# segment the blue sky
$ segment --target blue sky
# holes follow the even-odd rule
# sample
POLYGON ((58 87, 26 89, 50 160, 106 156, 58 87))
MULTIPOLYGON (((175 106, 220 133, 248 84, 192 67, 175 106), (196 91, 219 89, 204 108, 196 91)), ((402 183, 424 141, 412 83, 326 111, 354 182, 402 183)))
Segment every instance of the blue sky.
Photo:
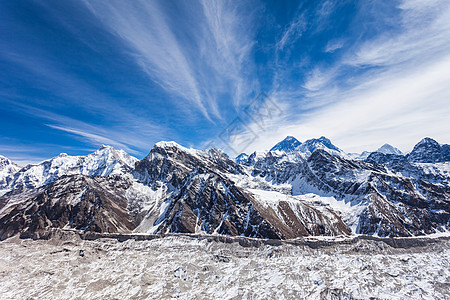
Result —
POLYGON ((200 148, 212 145, 224 148, 229 153, 267 149, 287 135, 293 135, 302 141, 312 137, 327 136, 338 146, 349 152, 372 150, 387 142, 406 152, 423 137, 430 136, 442 143, 450 143, 450 1, 424 1, 231 1, 69 1, 0 1, 0 153, 20 163, 36 162, 64 152, 75 155, 87 154, 105 143, 120 148, 139 158, 144 157, 158 140, 174 140, 185 146, 200 148), (261 122, 248 109, 260 93, 266 94, 273 112, 261 122), (237 122, 240 128, 230 137, 227 130, 237 122))

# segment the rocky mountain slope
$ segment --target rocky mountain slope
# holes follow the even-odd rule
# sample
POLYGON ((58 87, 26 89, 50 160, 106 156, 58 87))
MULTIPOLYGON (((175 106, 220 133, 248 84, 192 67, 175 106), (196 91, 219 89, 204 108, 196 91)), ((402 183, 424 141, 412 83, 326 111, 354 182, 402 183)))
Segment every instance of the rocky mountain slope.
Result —
MULTIPOLYGON (((7 196, 8 202, 0 209, 0 239, 4 239, 19 232, 26 235, 49 228, 70 228, 89 231, 102 232, 130 232, 137 226, 130 217, 127 207, 128 203, 125 194, 131 183, 117 175, 91 178, 83 175, 62 176, 51 184, 35 189, 26 190, 16 194, 11 193, 7 196)), ((5 200, 5 196, 0 198, 0 203, 5 200)))
POLYGON ((415 236, 450 230, 450 162, 445 160, 446 146, 424 139, 407 155, 372 153, 365 161, 353 160, 325 138, 309 140, 292 148, 286 142, 298 143, 288 136, 274 151, 255 153, 237 162, 219 150, 202 151, 185 148, 173 142, 158 142, 146 157, 139 161, 119 150, 104 146, 92 154, 80 157, 61 155, 40 164, 28 166, 17 171, 4 186, 11 191, 0 197, 0 238, 6 238, 17 233, 28 234, 53 228, 69 228, 87 231, 123 233, 185 233, 218 234, 263 238, 286 239, 312 235, 325 235, 329 236, 359 234, 383 236, 415 236))
MULTIPOLYGON (((353 228, 353 232, 368 234, 404 236, 432 233, 436 230, 443 230, 443 226, 448 226, 450 214, 450 186, 428 182, 418 178, 401 176, 393 173, 383 165, 366 162, 354 161, 332 155, 322 150, 317 150, 306 161, 298 163, 283 162, 279 164, 256 164, 252 175, 263 177, 264 179, 278 185, 287 183, 291 188, 291 194, 298 195, 312 193, 322 196, 330 196, 349 205, 341 210, 344 222, 353 228)), ((337 206, 335 210, 340 211, 337 206)))
POLYGON ((450 145, 441 145, 433 139, 429 138, 425 138, 417 144, 416 144, 413 150, 406 156, 408 161, 412 162, 431 163, 446 162, 450 161, 450 145))

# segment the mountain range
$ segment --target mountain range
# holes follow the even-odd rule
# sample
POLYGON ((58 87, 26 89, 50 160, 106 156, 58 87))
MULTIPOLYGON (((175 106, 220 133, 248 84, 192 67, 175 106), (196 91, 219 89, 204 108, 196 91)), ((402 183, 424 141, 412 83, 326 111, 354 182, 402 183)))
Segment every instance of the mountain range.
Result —
POLYGON ((0 157, 0 240, 16 234, 33 235, 54 228, 110 233, 146 233, 151 234, 184 233, 216 234, 274 239, 288 239, 313 235, 335 236, 359 234, 396 237, 423 235, 448 231, 450 227, 450 145, 442 145, 430 138, 423 139, 406 156, 396 148, 386 144, 374 152, 356 157, 343 151, 326 138, 311 139, 302 143, 293 137, 289 136, 268 151, 239 155, 234 160, 218 149, 201 150, 189 149, 174 142, 158 142, 144 159, 139 160, 120 150, 105 145, 87 156, 71 156, 63 154, 43 162, 21 168, 5 157, 0 157))

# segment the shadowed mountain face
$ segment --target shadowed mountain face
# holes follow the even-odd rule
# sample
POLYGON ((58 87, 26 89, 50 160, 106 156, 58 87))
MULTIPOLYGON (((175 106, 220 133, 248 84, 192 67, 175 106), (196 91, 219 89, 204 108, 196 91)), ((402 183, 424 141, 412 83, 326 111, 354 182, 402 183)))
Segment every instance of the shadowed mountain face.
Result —
MULTIPOLYGON (((324 196, 332 196, 344 202, 349 203, 350 207, 359 208, 355 232, 365 234, 376 234, 382 236, 405 236, 427 234, 442 230, 449 225, 450 213, 450 185, 437 184, 423 180, 420 176, 416 177, 405 177, 392 174, 386 166, 381 163, 373 163, 358 161, 354 161, 332 155, 322 150, 316 150, 306 161, 297 163, 285 162, 271 164, 261 161, 254 166, 253 175, 261 177, 279 184, 290 184, 293 194, 315 193, 324 196)), ((380 153, 372 153, 373 156, 386 156, 380 153)), ((347 214, 352 213, 350 208, 347 214)))
MULTIPOLYGON (((243 167, 237 164, 216 150, 212 150, 207 153, 198 152, 193 155, 176 146, 163 148, 155 147, 146 158, 136 165, 136 171, 140 180, 153 187, 164 185, 170 186, 170 196, 166 201, 168 205, 157 226, 156 232, 160 233, 171 232, 194 232, 201 231, 209 234, 214 233, 269 238, 293 238, 298 236, 328 234, 333 235, 350 233, 345 225, 339 220, 332 220, 318 211, 304 205, 299 208, 307 210, 309 215, 301 216, 296 215, 293 211, 299 209, 282 202, 274 209, 269 209, 260 204, 252 194, 235 185, 233 181, 228 178, 226 174, 232 174, 246 176, 243 167), (306 223, 314 223, 313 219, 322 220, 317 226, 302 226, 306 223), (299 226, 289 226, 285 222, 297 222, 299 226), (333 222, 341 223, 336 229, 332 227, 333 222)), ((300 202, 296 206, 302 206, 300 202)))
POLYGON ((83 175, 75 175, 71 176, 63 176, 50 185, 35 189, 23 191, 16 194, 12 192, 0 198, 0 238, 4 239, 17 233, 29 234, 45 230, 47 228, 70 228, 88 231, 101 232, 131 232, 136 226, 127 209, 127 201, 125 197, 126 190, 130 187, 131 183, 118 176, 89 178, 83 175))
POLYGON ((445 225, 449 226, 450 210, 450 187, 430 183, 417 178, 411 178, 395 175, 390 172, 383 166, 361 162, 352 162, 339 157, 334 157, 323 151, 316 151, 308 160, 310 168, 316 177, 332 189, 333 193, 343 198, 354 196, 357 201, 368 201, 368 206, 360 218, 358 233, 375 234, 382 236, 392 235, 399 236, 417 235, 421 233, 431 233, 445 225))
POLYGON ((411 152, 406 156, 410 162, 435 163, 449 161, 450 161, 450 145, 441 145, 433 139, 429 138, 425 138, 417 144, 411 152))
POLYGON ((136 164, 133 180, 130 176, 113 175, 93 178, 81 175, 64 176, 49 185, 36 189, 12 192, 0 198, 3 207, 0 211, 1 237, 5 238, 19 232, 26 233, 41 231, 50 227, 78 229, 99 232, 124 232, 139 231, 139 225, 152 219, 150 233, 194 233, 198 232, 280 239, 311 235, 331 235, 350 234, 349 230, 337 215, 330 214, 326 215, 304 203, 289 201, 281 201, 273 207, 266 207, 256 199, 254 195, 235 185, 233 181, 227 177, 228 174, 246 176, 244 168, 231 160, 220 151, 212 150, 208 152, 188 151, 179 145, 156 145, 147 157, 136 164), (155 201, 150 209, 140 209, 136 214, 131 208, 130 202, 136 202, 132 181, 137 179, 140 184, 153 190, 164 189, 160 196, 160 201, 155 201))
POLYGON ((296 151, 301 144, 297 139, 291 136, 287 136, 284 140, 278 143, 273 147, 269 150, 272 151, 276 151, 276 150, 288 152, 292 152, 296 151))
POLYGON ((145 158, 138 161, 122 153, 103 148, 90 156, 82 157, 59 156, 40 165, 26 167, 13 175, 16 180, 28 177, 23 174, 38 174, 40 180, 33 180, 33 185, 23 185, 0 197, 0 239, 19 233, 27 235, 52 228, 62 228, 108 233, 196 233, 284 239, 313 235, 346 235, 356 233, 383 236, 410 236, 428 234, 450 229, 450 180, 448 162, 428 163, 416 163, 414 159, 435 158, 439 149, 440 161, 447 148, 425 139, 407 156, 374 152, 364 161, 351 160, 328 149, 315 149, 307 158, 280 150, 267 152, 263 155, 251 155, 247 161, 239 164, 219 150, 200 151, 183 147, 173 142, 158 142, 145 158), (40 172, 26 173, 33 167, 40 172))

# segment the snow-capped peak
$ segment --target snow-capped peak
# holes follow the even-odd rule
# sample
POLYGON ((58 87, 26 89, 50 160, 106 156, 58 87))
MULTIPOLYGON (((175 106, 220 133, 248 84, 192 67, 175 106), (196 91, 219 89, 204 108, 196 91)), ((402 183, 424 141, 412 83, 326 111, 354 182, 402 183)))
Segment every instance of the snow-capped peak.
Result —
POLYGON ((183 148, 185 148, 174 141, 162 141, 155 143, 155 147, 165 148, 166 147, 170 147, 183 148))
POLYGON ((0 171, 2 171, 8 168, 17 169, 17 170, 21 168, 20 167, 12 161, 6 157, 0 155, 0 171))
POLYGON ((192 148, 187 148, 173 141, 159 141, 161 142, 157 142, 154 146, 153 149, 161 148, 162 149, 175 148, 179 150, 180 151, 187 153, 191 155, 196 156, 198 155, 200 151, 197 150, 192 148))
POLYGON ((440 144, 435 140, 431 138, 427 137, 425 138, 423 138, 420 142, 416 144, 414 148, 421 146, 427 145, 434 146, 440 146, 440 144))
POLYGON ((285 153, 295 152, 297 149, 301 144, 295 137, 291 136, 287 136, 285 139, 278 143, 273 147, 269 150, 271 151, 275 151, 277 150, 287 152, 285 153))
POLYGON ((29 188, 36 188, 53 182, 62 176, 67 175, 84 175, 92 177, 99 176, 107 176, 111 174, 123 174, 134 168, 134 164, 139 160, 131 156, 122 150, 117 150, 110 146, 106 146, 102 145, 98 150, 85 156, 73 156, 63 153, 50 159, 37 164, 29 165, 21 169, 14 175, 14 179, 9 181, 6 186, 1 187, 6 190, 29 188))
POLYGON ((16 164, 7 158, 3 156, 0 155, 0 195, 1 195, 7 191, 7 184, 13 180, 13 175, 18 172, 21 168, 16 164))
POLYGON ((235 162, 238 163, 242 163, 246 162, 249 156, 249 155, 246 154, 246 153, 242 153, 240 154, 235 158, 235 162))
POLYGON ((428 137, 423 139, 418 143, 414 147, 412 151, 407 155, 409 161, 414 162, 432 163, 439 162, 450 161, 450 150, 449 152, 450 146, 448 145, 442 145, 433 139, 428 137))
POLYGON ((398 148, 391 146, 393 145, 388 144, 384 144, 384 145, 377 149, 375 152, 377 152, 385 154, 389 154, 402 155, 403 153, 398 148))
POLYGON ((308 154, 308 155, 314 152, 315 150, 320 149, 327 151, 334 155, 344 155, 345 153, 340 149, 334 145, 332 143, 329 139, 323 136, 317 139, 310 139, 301 144, 297 149, 301 152, 308 154))
POLYGON ((117 150, 111 146, 106 145, 102 145, 98 150, 92 153, 87 155, 86 158, 90 158, 94 161, 98 161, 103 160, 106 164, 116 162, 120 165, 125 165, 131 168, 133 168, 138 159, 130 155, 123 150, 117 150))
POLYGON ((113 147, 108 145, 102 144, 99 149, 100 150, 107 148, 113 148, 113 147))

